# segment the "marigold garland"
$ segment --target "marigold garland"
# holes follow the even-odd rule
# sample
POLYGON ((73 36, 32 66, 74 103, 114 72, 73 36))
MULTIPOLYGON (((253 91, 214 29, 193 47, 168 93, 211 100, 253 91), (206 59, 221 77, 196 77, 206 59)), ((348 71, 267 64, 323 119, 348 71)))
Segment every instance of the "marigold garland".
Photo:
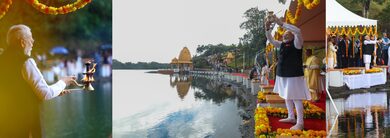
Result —
POLYGON ((292 24, 296 24, 298 19, 299 19, 302 11, 302 4, 298 2, 297 8, 296 9, 294 17, 289 9, 288 11, 287 9, 285 16, 286 20, 292 24))
POLYGON ((7 13, 10 6, 11 4, 12 6, 12 0, 4 0, 6 1, 2 1, 4 2, 0 4, 0 19, 7 13))
POLYGON ((309 10, 310 10, 318 6, 320 2, 320 0, 313 0, 311 3, 310 0, 303 0, 303 3, 305 7, 309 10))
POLYGON ((269 135, 269 134, 271 131, 271 127, 269 123, 269 119, 268 119, 266 110, 262 107, 258 107, 255 112, 254 121, 255 119, 255 135, 261 137, 269 135))
POLYGON ((295 15, 293 16, 290 10, 287 10, 285 15, 286 21, 286 22, 290 22, 292 24, 296 24, 300 17, 302 10, 302 3, 306 8, 306 9, 310 10, 313 9, 319 5, 320 1, 321 0, 313 0, 311 3, 310 0, 298 0, 297 6, 296 8, 295 15))
MULTIPOLYGON (((305 108, 304 111, 304 118, 322 119, 326 118, 325 117, 325 111, 320 108, 314 105, 315 106, 311 106, 311 108, 305 108)), ((288 114, 288 110, 285 108, 284 108, 266 107, 265 109, 267 110, 267 114, 271 116, 283 118, 287 118, 288 114)), ((295 113, 295 110, 294 111, 295 113)))
POLYGON ((326 131, 323 130, 319 131, 309 130, 308 131, 296 130, 284 129, 279 128, 276 132, 277 136, 282 136, 287 137, 285 136, 290 137, 295 136, 309 138, 309 137, 312 138, 323 138, 327 136, 327 135, 326 131))
POLYGON ((370 35, 377 35, 376 26, 366 26, 366 27, 334 27, 334 29, 333 29, 330 27, 328 27, 327 31, 329 35, 354 35, 358 34, 361 35, 365 34, 370 35), (361 28, 363 29, 361 30, 360 28, 361 28))
POLYGON ((28 0, 33 7, 39 11, 46 14, 50 14, 54 15, 61 14, 65 14, 76 11, 77 10, 82 8, 86 5, 92 1, 93 0, 77 0, 76 2, 59 7, 48 6, 39 2, 39 0, 28 0))
POLYGON ((365 73, 377 73, 382 72, 382 69, 380 68, 371 68, 373 69, 365 70, 365 73))
MULTIPOLYGON (((310 130, 304 131, 298 130, 280 129, 280 128, 275 131, 271 131, 271 127, 270 125, 268 116, 269 114, 267 110, 268 107, 264 108, 265 107, 257 107, 255 111, 255 117, 254 115, 255 125, 255 131, 254 133, 256 138, 263 138, 281 136, 290 136, 309 137, 326 137, 326 131, 323 130, 319 131, 310 130)), ((305 108, 309 108, 314 105, 307 101, 302 102, 304 103, 305 108)))

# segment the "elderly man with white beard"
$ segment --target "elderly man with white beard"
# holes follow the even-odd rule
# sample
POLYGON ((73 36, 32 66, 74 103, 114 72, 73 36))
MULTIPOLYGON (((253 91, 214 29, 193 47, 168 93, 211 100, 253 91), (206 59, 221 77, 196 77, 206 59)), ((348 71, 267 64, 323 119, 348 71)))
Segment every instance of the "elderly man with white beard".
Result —
POLYGON ((30 28, 25 25, 14 25, 8 30, 7 37, 7 48, 0 57, 0 63, 2 63, 2 67, 0 69, 0 77, 1 75, 0 84, 0 137, 42 137, 41 132, 40 109, 40 104, 42 101, 51 99, 58 96, 69 92, 70 91, 64 90, 66 86, 75 83, 75 76, 70 76, 62 78, 56 83, 52 85, 48 85, 44 79, 33 58, 30 57, 34 41, 30 28))
POLYGON ((281 50, 278 56, 278 61, 276 69, 276 79, 274 89, 273 91, 279 93, 279 96, 285 99, 286 104, 288 111, 288 118, 282 119, 278 121, 285 123, 295 123, 295 125, 289 129, 294 130, 302 130, 304 127, 303 112, 304 110, 302 100, 309 100, 311 99, 309 91, 304 78, 303 63, 302 54, 303 40, 300 29, 295 26, 285 23, 283 23, 281 19, 279 19, 274 16, 275 21, 278 25, 287 30, 283 35, 283 41, 278 41, 273 38, 271 34, 270 22, 266 20, 266 36, 270 43, 281 50), (294 104, 296 109, 297 115, 297 119, 295 119, 294 108, 294 104))

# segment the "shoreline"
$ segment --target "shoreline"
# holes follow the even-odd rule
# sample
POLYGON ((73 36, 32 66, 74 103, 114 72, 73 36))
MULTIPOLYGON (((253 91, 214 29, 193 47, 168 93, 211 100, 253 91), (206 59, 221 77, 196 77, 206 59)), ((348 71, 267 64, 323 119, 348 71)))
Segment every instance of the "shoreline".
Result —
MULTIPOLYGON (((381 85, 371 86, 373 87, 367 88, 357 89, 351 90, 345 85, 344 85, 341 87, 329 87, 328 90, 330 94, 331 94, 333 99, 342 98, 347 98, 349 95, 354 94, 365 93, 369 92, 373 93, 378 92, 390 92, 390 79, 387 79, 386 83, 381 85)), ((328 96, 327 99, 329 98, 328 96)))
MULTIPOLYGON (((239 131, 241 132, 241 136, 244 138, 250 138, 255 137, 254 134, 254 128, 255 124, 254 119, 254 114, 256 107, 256 102, 257 96, 251 94, 251 90, 250 88, 246 88, 242 83, 239 83, 235 81, 224 78, 220 75, 214 74, 209 74, 207 75, 201 75, 204 76, 217 76, 222 77, 221 82, 225 84, 226 85, 231 85, 231 87, 236 87, 241 90, 240 92, 236 93, 239 102, 238 104, 243 108, 240 108, 240 112, 239 113, 242 119, 242 121, 239 127, 239 131)), ((202 76, 198 76, 196 77, 200 77, 202 76)))

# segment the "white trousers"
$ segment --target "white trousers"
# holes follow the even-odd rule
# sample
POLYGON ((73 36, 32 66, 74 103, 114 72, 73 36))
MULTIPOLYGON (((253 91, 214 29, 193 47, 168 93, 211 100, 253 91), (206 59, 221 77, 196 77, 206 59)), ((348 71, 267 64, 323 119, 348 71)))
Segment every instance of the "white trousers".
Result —
POLYGON ((366 70, 370 69, 371 57, 371 55, 364 54, 363 57, 364 62, 365 64, 365 68, 366 70))
POLYGON ((286 104, 288 112, 288 118, 295 118, 294 109, 294 105, 295 105, 297 116, 297 124, 301 124, 302 125, 304 124, 303 117, 303 109, 304 111, 303 107, 302 100, 286 100, 286 104))
POLYGON ((333 69, 334 67, 334 58, 328 58, 328 68, 333 69))

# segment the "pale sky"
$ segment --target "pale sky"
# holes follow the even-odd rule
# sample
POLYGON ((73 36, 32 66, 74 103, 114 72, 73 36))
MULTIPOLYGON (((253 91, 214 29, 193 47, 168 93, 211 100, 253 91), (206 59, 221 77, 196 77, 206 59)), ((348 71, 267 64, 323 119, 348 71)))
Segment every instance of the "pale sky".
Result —
POLYGON ((165 63, 169 63, 173 57, 178 57, 181 49, 185 46, 189 47, 192 57, 196 52, 197 45, 217 44, 221 43, 226 44, 237 44, 240 38, 246 31, 239 28, 240 23, 244 22, 243 13, 250 8, 257 7, 261 10, 266 9, 277 12, 287 7, 274 0, 182 0, 114 0, 113 3, 113 37, 114 41, 113 54, 114 58, 124 62, 149 62, 153 61, 165 63))

